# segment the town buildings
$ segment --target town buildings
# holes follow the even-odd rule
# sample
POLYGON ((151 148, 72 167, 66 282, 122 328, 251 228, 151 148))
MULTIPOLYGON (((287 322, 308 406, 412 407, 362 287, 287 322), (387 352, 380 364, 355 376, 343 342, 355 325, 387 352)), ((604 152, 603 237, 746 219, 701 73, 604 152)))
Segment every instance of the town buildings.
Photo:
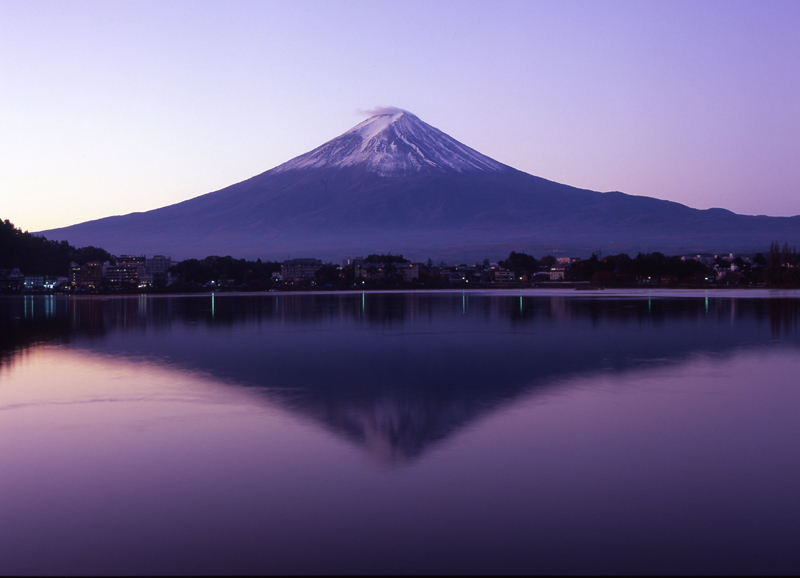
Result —
POLYGON ((139 281, 147 275, 145 256, 136 257, 128 255, 123 255, 115 259, 114 263, 105 263, 103 266, 103 277, 108 288, 115 289, 127 289, 139 287, 139 281))
POLYGON ((96 262, 91 262, 81 266, 76 263, 71 263, 67 280, 68 285, 75 290, 97 290, 101 288, 123 290, 151 286, 156 280, 165 285, 169 283, 169 269, 171 265, 171 258, 157 255, 150 259, 143 256, 122 255, 104 263, 96 262))
MULTIPOLYGON (((165 287, 173 282, 172 276, 188 291, 205 287, 255 291, 319 287, 335 289, 362 288, 399 288, 409 284, 434 288, 461 286, 537 286, 541 283, 577 283, 610 286, 630 286, 638 284, 683 285, 705 283, 732 285, 774 283, 764 276, 768 263, 762 255, 714 255, 711 265, 703 265, 693 256, 665 257, 659 253, 631 258, 625 255, 585 259, 549 256, 538 261, 523 254, 515 259, 512 252, 511 260, 492 264, 488 259, 474 265, 434 265, 430 258, 426 264, 406 260, 400 255, 374 255, 342 259, 340 267, 315 258, 288 259, 281 264, 272 262, 256 263, 216 257, 201 261, 189 260, 171 274, 172 259, 163 255, 145 256, 122 255, 105 262, 71 263, 66 277, 51 277, 33 273, 25 274, 18 268, 0 269, 0 292, 9 293, 50 291, 62 286, 75 291, 133 291, 150 287, 165 287), (221 269, 217 261, 227 263, 221 269)), ((787 269, 797 266, 793 261, 781 264, 787 269)))
POLYGON ((97 262, 90 262, 80 267, 77 280, 77 284, 75 288, 85 290, 97 290, 103 285, 103 263, 97 262))
POLYGON ((514 272, 506 269, 497 268, 494 272, 494 282, 499 283, 504 283, 513 282, 515 279, 514 272))
POLYGON ((557 264, 550 268, 549 275, 549 281, 561 281, 565 280, 566 274, 570 266, 570 262, 558 262, 557 260, 557 264))
POLYGON ((10 268, 8 269, 0 269, 0 291, 9 292, 19 291, 24 282, 24 278, 21 273, 19 268, 10 268))
POLYGON ((281 277, 284 282, 297 282, 314 279, 317 271, 323 266, 322 260, 311 258, 298 258, 284 261, 281 267, 281 277))
POLYGON ((406 282, 410 282, 415 279, 419 279, 420 264, 415 262, 394 262, 390 263, 378 262, 365 262, 362 260, 357 260, 354 264, 354 274, 356 279, 371 280, 384 280, 398 277, 406 282))

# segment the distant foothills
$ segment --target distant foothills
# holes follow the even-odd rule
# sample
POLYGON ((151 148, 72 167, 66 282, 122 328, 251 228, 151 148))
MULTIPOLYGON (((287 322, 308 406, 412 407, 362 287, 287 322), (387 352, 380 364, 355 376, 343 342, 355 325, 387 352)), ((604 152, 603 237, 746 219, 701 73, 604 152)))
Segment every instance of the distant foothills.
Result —
POLYGON ((339 264, 314 258, 297 258, 279 262, 212 256, 175 262, 165 255, 113 255, 99 247, 76 248, 65 241, 53 241, 21 230, 6 220, 0 224, 0 292, 5 294, 36 293, 167 293, 213 291, 328 290, 481 288, 560 287, 591 288, 618 287, 800 287, 800 260, 794 247, 773 241, 765 254, 698 254, 667 256, 659 252, 602 256, 598 252, 587 258, 544 256, 538 259, 523 252, 512 251, 506 260, 491 262, 488 258, 474 264, 455 264, 412 261, 391 253, 342 258, 339 264))

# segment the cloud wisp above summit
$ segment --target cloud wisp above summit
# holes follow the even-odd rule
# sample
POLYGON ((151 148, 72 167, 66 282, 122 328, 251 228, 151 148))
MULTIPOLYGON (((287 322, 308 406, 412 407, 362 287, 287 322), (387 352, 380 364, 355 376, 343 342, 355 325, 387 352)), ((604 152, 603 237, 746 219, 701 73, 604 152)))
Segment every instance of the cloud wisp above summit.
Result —
POLYGON ((394 114, 401 113, 406 113, 413 114, 407 110, 394 106, 377 106, 371 109, 358 109, 356 113, 357 115, 370 117, 380 115, 394 114))

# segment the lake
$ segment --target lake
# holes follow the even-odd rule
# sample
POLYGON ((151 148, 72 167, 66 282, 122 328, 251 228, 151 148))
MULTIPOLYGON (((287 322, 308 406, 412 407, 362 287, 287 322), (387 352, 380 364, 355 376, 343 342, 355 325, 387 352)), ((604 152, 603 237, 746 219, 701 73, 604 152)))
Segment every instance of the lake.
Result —
POLYGON ((483 291, 96 297, 0 297, 0 574, 373 573, 796 573, 800 572, 800 351, 799 293, 758 291, 483 291))

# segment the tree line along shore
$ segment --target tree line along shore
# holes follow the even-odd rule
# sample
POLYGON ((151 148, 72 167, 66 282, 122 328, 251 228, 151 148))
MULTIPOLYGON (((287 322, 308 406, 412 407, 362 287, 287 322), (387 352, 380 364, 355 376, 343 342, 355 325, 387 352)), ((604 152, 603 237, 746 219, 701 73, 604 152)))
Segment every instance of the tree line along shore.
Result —
POLYGON ((800 262, 795 248, 774 241, 765 253, 716 255, 706 254, 668 256, 658 252, 651 253, 604 255, 598 252, 587 258, 556 257, 551 255, 536 258, 523 252, 512 251, 506 259, 494 262, 488 259, 472 264, 454 264, 414 261, 389 253, 342 259, 340 263, 325 263, 315 258, 293 259, 281 262, 239 259, 228 256, 216 256, 172 262, 168 257, 116 256, 98 247, 74 247, 65 241, 58 242, 25 232, 6 220, 0 223, 0 293, 57 292, 78 293, 232 291, 301 290, 482 288, 571 286, 585 288, 660 286, 665 287, 800 287, 800 262))

